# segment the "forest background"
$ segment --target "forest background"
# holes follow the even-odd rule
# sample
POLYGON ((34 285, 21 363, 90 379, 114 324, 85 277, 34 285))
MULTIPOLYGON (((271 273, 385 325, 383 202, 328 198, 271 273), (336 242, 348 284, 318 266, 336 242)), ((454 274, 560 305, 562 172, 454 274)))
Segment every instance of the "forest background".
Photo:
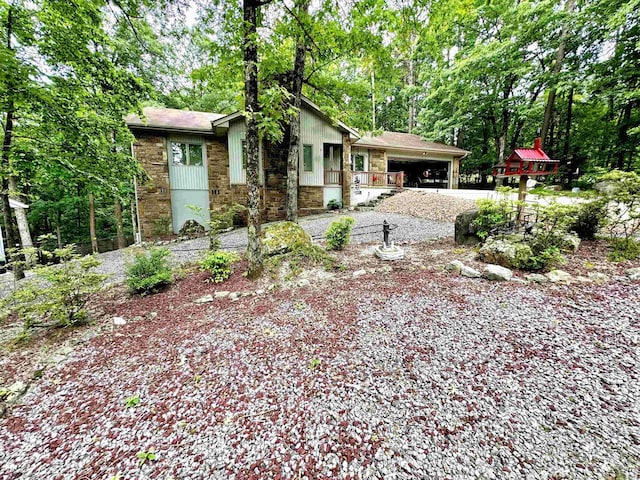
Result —
MULTIPOLYGON (((274 0, 256 1, 259 95, 260 113, 255 117, 260 134, 280 140, 296 110, 291 108, 298 78, 304 94, 332 116, 365 133, 386 130, 416 133, 429 140, 456 145, 472 152, 461 164, 462 182, 487 188, 491 167, 517 146, 528 146, 538 134, 548 154, 562 162, 558 177, 550 180, 569 186, 588 186, 599 173, 615 168, 640 173, 640 0, 552 0, 530 1, 486 0, 350 0, 344 1, 274 0)), ((6 236, 23 246, 48 233, 53 244, 76 243, 87 250, 111 247, 131 241, 134 220, 133 179, 145 177, 130 153, 132 137, 122 119, 147 105, 225 113, 244 110, 243 3, 238 1, 58 0, 0 0, 0 93, 2 206, 6 236), (9 209, 9 197, 29 204, 29 209, 9 209)))

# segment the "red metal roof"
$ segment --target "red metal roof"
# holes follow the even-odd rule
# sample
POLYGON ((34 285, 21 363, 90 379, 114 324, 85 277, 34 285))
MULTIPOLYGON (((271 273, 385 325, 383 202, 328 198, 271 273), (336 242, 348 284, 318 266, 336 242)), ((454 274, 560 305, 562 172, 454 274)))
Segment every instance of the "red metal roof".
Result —
POLYGON ((518 148, 514 150, 514 154, 523 160, 542 161, 549 161, 551 160, 547 155, 542 149, 528 148, 518 148))

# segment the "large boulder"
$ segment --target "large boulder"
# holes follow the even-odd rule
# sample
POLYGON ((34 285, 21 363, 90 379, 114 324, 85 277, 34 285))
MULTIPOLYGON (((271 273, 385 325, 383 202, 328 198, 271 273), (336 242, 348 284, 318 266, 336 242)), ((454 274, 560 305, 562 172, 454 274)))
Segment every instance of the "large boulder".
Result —
POLYGON ((482 273, 482 277, 488 280, 497 281, 510 281, 513 275, 512 271, 507 268, 497 265, 491 265, 486 265, 482 273))
POLYGON ((507 268, 520 267, 527 264, 527 261, 533 254, 531 247, 527 244, 522 242, 517 238, 512 239, 507 237, 503 238, 493 237, 489 237, 485 243, 479 251, 479 256, 480 260, 486 263, 500 265, 507 268))
POLYGON ((463 245, 471 245, 480 243, 481 239, 476 234, 476 230, 473 223, 479 214, 479 209, 471 209, 457 215, 455 221, 455 243, 463 245))
POLYGON ((310 246, 312 242, 310 237, 301 226, 293 222, 284 221, 268 225, 262 230, 263 242, 263 252, 265 256, 271 256, 286 253, 297 247, 306 245, 310 246))

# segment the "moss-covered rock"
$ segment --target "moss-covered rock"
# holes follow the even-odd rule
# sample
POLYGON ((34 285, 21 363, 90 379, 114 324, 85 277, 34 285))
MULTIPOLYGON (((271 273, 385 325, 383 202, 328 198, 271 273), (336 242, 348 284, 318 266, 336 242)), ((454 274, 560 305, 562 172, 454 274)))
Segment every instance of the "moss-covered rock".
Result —
POLYGON ((509 268, 519 268, 527 264, 529 259, 533 256, 533 251, 529 245, 520 241, 513 241, 513 239, 499 239, 495 237, 489 237, 485 243, 479 251, 479 259, 486 263, 494 264, 509 268))
POLYGON ((284 221, 268 225, 262 230, 263 252, 265 256, 269 256, 286 253, 300 246, 310 246, 312 242, 310 237, 301 226, 293 222, 284 221))

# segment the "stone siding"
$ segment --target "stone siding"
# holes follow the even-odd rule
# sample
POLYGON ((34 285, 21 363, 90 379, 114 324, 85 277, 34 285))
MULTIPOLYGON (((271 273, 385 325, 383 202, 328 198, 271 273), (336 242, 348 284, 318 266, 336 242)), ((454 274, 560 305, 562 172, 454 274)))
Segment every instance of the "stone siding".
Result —
POLYGON ((172 213, 166 138, 159 136, 151 136, 140 134, 133 145, 134 155, 148 175, 148 179, 138 184, 138 204, 140 219, 140 228, 143 239, 148 239, 160 234, 171 234, 172 213), (167 231, 163 232, 163 226, 167 231))
POLYGON ((320 186, 298 186, 298 205, 299 209, 324 209, 324 187, 320 186))
POLYGON ((374 172, 387 172, 387 154, 386 150, 371 149, 370 152, 369 171, 374 172))

